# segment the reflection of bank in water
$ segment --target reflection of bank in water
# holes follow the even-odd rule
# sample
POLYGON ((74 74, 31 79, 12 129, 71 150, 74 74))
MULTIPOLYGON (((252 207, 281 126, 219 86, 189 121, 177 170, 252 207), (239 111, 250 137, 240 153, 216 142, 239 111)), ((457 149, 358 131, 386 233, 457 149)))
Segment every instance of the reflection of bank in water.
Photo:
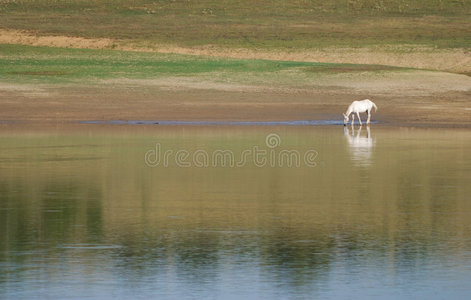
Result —
POLYGON ((362 125, 356 131, 354 127, 355 126, 351 126, 351 133, 347 125, 344 128, 344 135, 346 138, 348 143, 350 155, 352 160, 355 165, 360 166, 367 166, 371 165, 371 160, 373 149, 375 143, 371 136, 370 126, 366 126, 366 136, 361 134, 362 130, 362 125))

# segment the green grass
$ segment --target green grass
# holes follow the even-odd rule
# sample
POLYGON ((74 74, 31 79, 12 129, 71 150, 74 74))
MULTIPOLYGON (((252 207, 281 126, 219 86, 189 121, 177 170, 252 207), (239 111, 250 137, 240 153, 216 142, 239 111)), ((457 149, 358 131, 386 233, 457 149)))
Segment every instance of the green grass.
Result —
POLYGON ((279 71, 289 68, 313 65, 308 63, 296 62, 279 62, 259 60, 246 60, 207 58, 203 57, 172 54, 144 53, 109 50, 72 49, 10 45, 0 45, 0 78, 5 79, 19 77, 25 78, 29 77, 41 80, 73 81, 78 79, 109 78, 116 78, 123 77, 140 79, 167 76, 190 76, 213 72, 268 72, 279 71))
POLYGON ((218 58, 186 55, 134 52, 111 50, 74 49, 42 47, 15 45, 0 45, 0 81, 18 83, 64 84, 64 83, 95 84, 97 80, 123 78, 130 79, 147 79, 171 77, 197 77, 204 80, 252 83, 271 83, 282 82, 288 84, 292 84, 307 78, 324 74, 352 73, 357 72, 377 72, 407 69, 384 66, 368 65, 315 63, 305 62, 218 58))
POLYGON ((39 34, 46 34, 118 39, 138 44, 170 44, 188 47, 210 45, 255 49, 279 49, 284 50, 320 48, 331 46, 347 46, 354 47, 391 44, 415 44, 444 48, 471 47, 471 32, 469 25, 471 21, 471 1, 465 0, 258 0, 93 0, 5 0, 0 2, 0 28, 33 30, 39 34))

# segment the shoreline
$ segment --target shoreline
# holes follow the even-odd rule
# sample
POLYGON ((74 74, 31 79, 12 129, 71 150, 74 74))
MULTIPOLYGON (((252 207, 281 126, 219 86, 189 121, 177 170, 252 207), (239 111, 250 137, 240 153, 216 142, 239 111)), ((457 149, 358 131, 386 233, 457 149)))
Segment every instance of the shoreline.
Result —
MULTIPOLYGON (((225 95, 225 100, 219 99, 226 93, 213 91, 197 92, 188 91, 157 99, 150 99, 146 97, 137 97, 130 100, 117 94, 105 96, 97 94, 75 96, 72 102, 68 96, 58 96, 42 98, 26 97, 19 95, 6 95, 0 92, 1 105, 0 114, 0 126, 25 125, 93 125, 91 123, 100 123, 95 125, 199 126, 203 125, 220 126, 253 126, 271 126, 275 125, 298 126, 310 126, 343 125, 343 113, 352 100, 366 98, 353 95, 337 94, 311 96, 313 95, 290 95, 284 104, 272 94, 259 95, 241 92, 233 92, 225 95), (146 124, 158 121, 161 124, 146 124)), ((444 100, 439 97, 416 97, 412 100, 406 99, 399 100, 389 97, 371 97, 378 106, 378 112, 372 114, 372 126, 448 128, 471 128, 471 110, 466 108, 471 104, 466 94, 445 106, 440 104, 444 100)), ((366 114, 362 114, 362 121, 366 122, 366 114)), ((359 125, 357 120, 355 126, 359 125)))
MULTIPOLYGON (((134 119, 85 120, 30 120, 12 119, 6 120, 0 119, 0 128, 8 128, 19 127, 36 128, 61 127, 65 128, 72 127, 107 127, 162 128, 261 128, 280 127, 305 128, 314 127, 318 128, 327 127, 344 127, 342 117, 337 119, 327 118, 320 119, 298 120, 259 120, 253 119, 241 121, 242 120, 204 120, 200 119, 196 120, 192 120, 188 119, 182 120, 173 119, 169 120, 154 120, 144 119, 140 120, 134 119)), ((419 122, 411 120, 406 120, 402 122, 392 120, 392 116, 388 118, 389 120, 380 119, 372 120, 370 124, 366 124, 366 115, 364 120, 362 119, 363 124, 361 125, 356 121, 353 126, 350 122, 346 127, 364 128, 368 127, 391 128, 418 128, 441 129, 471 129, 471 123, 458 123, 448 119, 447 122, 437 122, 433 121, 423 122, 419 122)))

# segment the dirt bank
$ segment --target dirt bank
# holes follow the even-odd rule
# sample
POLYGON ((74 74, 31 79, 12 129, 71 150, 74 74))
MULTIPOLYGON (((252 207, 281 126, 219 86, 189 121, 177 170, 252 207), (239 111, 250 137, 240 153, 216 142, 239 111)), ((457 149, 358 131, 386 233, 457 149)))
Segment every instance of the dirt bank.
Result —
MULTIPOLYGON (((245 72, 229 73, 222 76, 208 72, 189 77, 173 77, 140 79, 116 78, 91 83, 45 84, 27 84, 19 82, 0 82, 0 122, 54 123, 75 122, 90 120, 213 120, 254 121, 341 119, 341 114, 352 101, 367 98, 374 100, 379 105, 379 111, 373 115, 373 120, 378 120, 380 124, 471 127, 471 77, 460 74, 420 70, 332 70, 298 70, 294 68, 287 72, 272 72, 264 77, 245 72)), ((409 56, 380 55, 378 51, 337 49, 319 56, 315 51, 307 54, 297 53, 252 53, 245 51, 217 49, 183 49, 171 47, 163 47, 152 49, 139 49, 108 39, 89 39, 66 37, 35 36, 26 32, 0 30, 0 43, 11 43, 60 47, 85 48, 111 48, 182 53, 222 56, 360 63, 373 63, 409 66, 429 67, 467 71, 471 70, 469 54, 457 49, 455 54, 422 49, 422 54, 413 52, 397 52, 409 56)), ((38 75, 33 72, 22 76, 38 75)))

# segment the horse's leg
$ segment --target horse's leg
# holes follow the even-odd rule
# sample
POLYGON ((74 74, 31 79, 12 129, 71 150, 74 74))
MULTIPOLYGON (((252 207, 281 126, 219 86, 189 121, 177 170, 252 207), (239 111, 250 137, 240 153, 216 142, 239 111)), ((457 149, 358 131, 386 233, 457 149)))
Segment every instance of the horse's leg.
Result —
POLYGON ((370 110, 367 110, 367 116, 368 116, 367 120, 367 124, 370 124, 371 112, 370 110))
POLYGON ((360 127, 362 124, 359 112, 357 112, 357 118, 358 116, 360 127))
POLYGON ((353 126, 354 125, 354 121, 355 115, 356 114, 352 113, 352 121, 351 125, 353 126))

